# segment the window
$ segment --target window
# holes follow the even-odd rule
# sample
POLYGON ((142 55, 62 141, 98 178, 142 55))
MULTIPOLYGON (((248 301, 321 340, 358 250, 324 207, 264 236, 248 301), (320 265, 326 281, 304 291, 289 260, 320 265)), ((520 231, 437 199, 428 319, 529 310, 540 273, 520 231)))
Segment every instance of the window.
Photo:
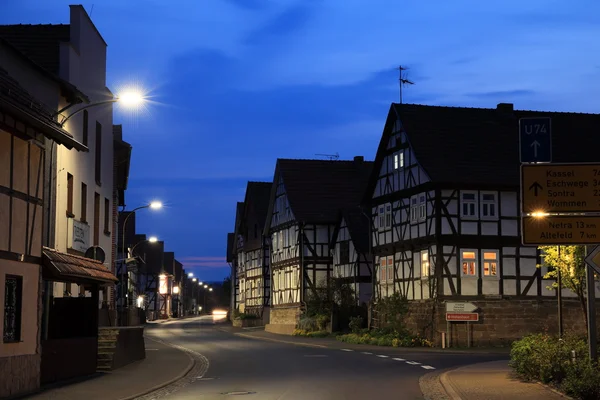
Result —
POLYGON ((340 242, 340 248, 339 263, 342 264, 348 264, 350 263, 349 250, 349 241, 342 241, 344 242, 340 242))
POLYGON ((102 145, 102 125, 96 120, 96 126, 95 149, 95 179, 97 184, 101 186, 101 175, 102 177, 101 171, 102 163, 101 165, 102 145))
POLYGON ((80 221, 83 222, 87 222, 87 186, 84 182, 81 185, 81 210, 80 221))
POLYGON ((404 154, 401 150, 401 152, 395 153, 393 157, 394 157, 394 170, 397 170, 404 167, 404 154))
POLYGON ((385 282, 387 279, 387 270, 386 263, 387 259, 385 257, 381 257, 383 258, 380 258, 380 280, 381 282, 385 282))
POLYGON ((425 196, 424 194, 419 196, 419 219, 422 220, 426 219, 426 194, 425 196))
POLYGON ((74 180, 73 175, 67 173, 67 211, 66 209, 67 216, 72 217, 74 216, 73 211, 73 200, 74 180))
POLYGON ((430 269, 428 257, 428 251, 426 250, 421 252, 421 275, 422 277, 426 277, 430 276, 430 269))
POLYGON ((497 218, 497 210, 496 193, 481 193, 481 217, 485 219, 486 218, 490 219, 491 218, 497 218))
POLYGON ((277 235, 278 237, 278 232, 274 232, 273 234, 272 241, 272 246, 274 251, 276 251, 278 246, 277 235))
POLYGON ((19 276, 6 275, 5 280, 4 324, 3 337, 4 343, 17 342, 21 341, 21 326, 22 304, 22 287, 23 279, 19 276))
POLYGON ((462 273, 465 276, 477 276, 477 268, 476 251, 464 251, 464 249, 461 253, 462 273))
POLYGON ((381 229, 385 227, 385 207, 386 206, 382 205, 380 207, 379 205, 379 210, 378 214, 379 218, 378 227, 379 228, 381 229))
POLYGON ((498 252, 494 250, 483 250, 483 275, 485 276, 496 277, 498 273, 498 252))
POLYGON ((391 282, 393 282, 394 278, 394 269, 393 256, 392 258, 391 256, 387 258, 387 280, 391 282))
POLYGON ((100 216, 100 194, 96 193, 95 192, 94 205, 94 233, 93 244, 95 245, 99 245, 99 232, 100 224, 99 220, 100 216))
POLYGON ((87 146, 88 144, 88 128, 89 124, 88 117, 88 111, 84 109, 83 114, 83 127, 82 131, 83 131, 82 141, 83 145, 87 146))
POLYGON ((476 217, 477 213, 477 198, 475 192, 461 192, 461 217, 476 217))
POLYGON ((110 214, 111 216, 110 207, 110 202, 108 198, 105 198, 104 203, 104 233, 106 234, 110 234, 110 214))
POLYGON ((417 218, 418 206, 416 197, 411 198, 410 216, 411 222, 416 222, 417 218))
POLYGON ((389 203, 385 205, 385 227, 387 228, 391 228, 392 224, 392 207, 391 203, 389 203))

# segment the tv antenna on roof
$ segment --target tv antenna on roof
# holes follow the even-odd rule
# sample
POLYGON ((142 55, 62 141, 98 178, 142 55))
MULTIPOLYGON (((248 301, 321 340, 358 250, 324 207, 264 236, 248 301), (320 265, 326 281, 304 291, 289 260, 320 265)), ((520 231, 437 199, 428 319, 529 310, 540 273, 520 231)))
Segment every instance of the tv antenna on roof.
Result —
POLYGON ((406 77, 408 76, 403 76, 402 72, 407 70, 408 68, 399 65, 397 69, 399 72, 399 89, 400 103, 401 105, 403 100, 402 97, 402 89, 405 84, 415 85, 413 84, 415 83, 411 81, 406 77))
POLYGON ((339 155, 336 151, 336 153, 332 155, 330 154, 314 154, 317 156, 325 157, 329 159, 330 160, 337 160, 339 159, 339 155))

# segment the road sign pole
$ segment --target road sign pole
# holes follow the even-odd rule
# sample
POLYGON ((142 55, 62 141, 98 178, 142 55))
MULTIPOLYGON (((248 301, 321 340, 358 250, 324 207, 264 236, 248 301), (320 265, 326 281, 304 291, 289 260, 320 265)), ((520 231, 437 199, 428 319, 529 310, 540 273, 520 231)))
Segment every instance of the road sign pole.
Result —
POLYGON ((557 280, 558 290, 557 294, 558 308, 558 312, 559 334, 559 338, 563 337, 563 326, 562 303, 562 286, 561 261, 561 247, 562 246, 558 245, 557 255, 557 259, 559 264, 557 270, 557 280))
MULTIPOLYGON (((587 299, 588 341, 589 352, 590 360, 594 365, 597 361, 597 339, 595 305, 595 291, 594 270, 591 265, 586 265, 586 281, 587 299)), ((590 249, 586 246, 586 252, 590 249)))

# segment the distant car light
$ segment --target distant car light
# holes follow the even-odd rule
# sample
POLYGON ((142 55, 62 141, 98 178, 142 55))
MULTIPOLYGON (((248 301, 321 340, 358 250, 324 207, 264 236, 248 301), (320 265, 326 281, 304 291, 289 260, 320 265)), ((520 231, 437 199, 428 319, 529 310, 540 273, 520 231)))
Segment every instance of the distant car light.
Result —
POLYGON ((211 313, 214 315, 219 316, 223 316, 227 315, 227 311, 225 310, 215 310, 211 313))

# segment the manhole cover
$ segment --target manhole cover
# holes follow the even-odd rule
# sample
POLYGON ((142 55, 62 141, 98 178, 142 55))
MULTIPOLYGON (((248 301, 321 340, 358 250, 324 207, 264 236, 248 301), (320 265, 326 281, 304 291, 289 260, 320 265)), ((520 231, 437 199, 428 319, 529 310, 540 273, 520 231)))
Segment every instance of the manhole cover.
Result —
POLYGON ((243 395, 254 394, 257 392, 245 391, 234 391, 230 392, 226 392, 221 394, 228 395, 243 395))

